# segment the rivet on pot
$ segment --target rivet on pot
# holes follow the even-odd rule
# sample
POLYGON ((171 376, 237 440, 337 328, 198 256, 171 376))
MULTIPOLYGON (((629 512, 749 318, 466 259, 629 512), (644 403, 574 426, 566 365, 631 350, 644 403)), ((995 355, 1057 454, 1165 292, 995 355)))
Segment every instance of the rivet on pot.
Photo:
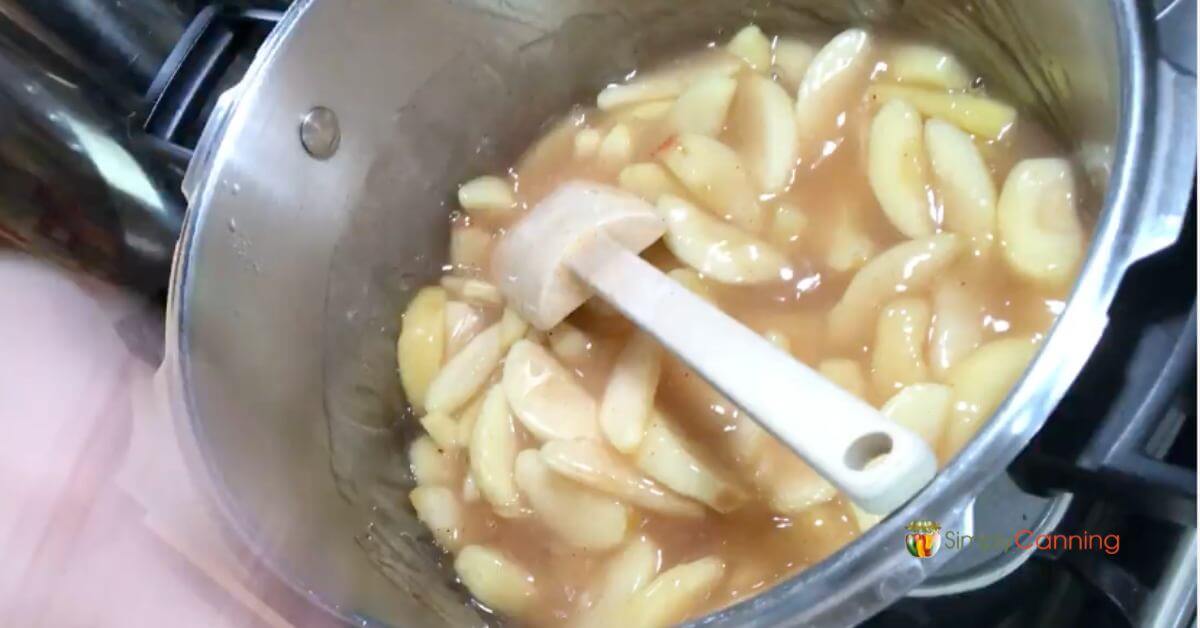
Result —
POLYGON ((317 106, 310 110, 304 117, 300 126, 300 140, 307 153, 316 159, 325 160, 335 154, 340 144, 340 131, 337 118, 333 111, 323 106, 317 106))

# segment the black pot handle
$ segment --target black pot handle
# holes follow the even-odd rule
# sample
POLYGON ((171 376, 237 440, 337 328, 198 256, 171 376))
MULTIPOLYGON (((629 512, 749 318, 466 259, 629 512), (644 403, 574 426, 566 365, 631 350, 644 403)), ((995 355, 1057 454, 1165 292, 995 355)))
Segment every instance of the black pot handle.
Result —
POLYGON ((1167 249, 1134 265, 1123 280, 1102 342, 1043 429, 1010 468, 1015 481, 1029 492, 1043 494, 1064 491, 1104 498, 1140 514, 1192 527, 1196 526, 1197 480, 1195 461, 1195 409, 1197 337, 1196 293, 1186 287, 1195 285, 1196 223, 1194 191, 1180 239, 1167 249))
POLYGON ((245 68, 232 68, 239 57, 245 62, 247 52, 256 49, 262 38, 284 16, 282 11, 211 4, 197 13, 160 69, 146 93, 147 113, 142 127, 148 135, 163 143, 166 150, 182 158, 189 159, 218 94, 240 77, 245 68))

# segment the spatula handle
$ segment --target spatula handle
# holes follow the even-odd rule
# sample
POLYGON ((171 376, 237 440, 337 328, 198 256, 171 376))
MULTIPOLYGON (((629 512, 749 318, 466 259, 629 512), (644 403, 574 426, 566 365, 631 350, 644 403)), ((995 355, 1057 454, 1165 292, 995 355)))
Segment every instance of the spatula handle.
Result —
POLYGON ((879 515, 893 511, 928 483, 936 472, 936 458, 924 441, 798 361, 717 308, 698 297, 635 254, 600 233, 582 241, 567 260, 568 268, 597 294, 679 358, 865 510, 879 515), (884 457, 866 465, 884 452, 884 457))

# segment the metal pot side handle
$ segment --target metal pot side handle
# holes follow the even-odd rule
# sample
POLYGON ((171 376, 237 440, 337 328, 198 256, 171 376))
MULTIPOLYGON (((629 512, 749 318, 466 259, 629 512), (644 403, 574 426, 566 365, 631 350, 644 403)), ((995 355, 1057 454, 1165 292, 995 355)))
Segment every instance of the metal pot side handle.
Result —
POLYGON ((143 127, 146 133, 188 160, 181 184, 183 195, 189 204, 194 202, 205 174, 210 170, 220 138, 227 127, 240 96, 254 71, 259 56, 268 55, 279 38, 275 28, 285 15, 280 11, 240 8, 224 2, 216 2, 202 9, 186 28, 149 89, 147 99, 152 103, 143 127), (238 56, 257 53, 249 69, 239 78, 232 68, 238 56), (188 145, 186 129, 189 120, 197 120, 202 129, 193 146, 188 145), (203 118, 206 99, 227 85, 214 102, 207 118, 203 118), (271 29, 256 51, 252 35, 256 30, 271 29), (229 85, 228 80, 236 77, 238 82, 229 85))
POLYGON ((1154 64, 1155 80, 1154 84, 1156 107, 1153 112, 1154 142, 1140 205, 1151 219, 1141 221, 1141 227, 1132 244, 1130 264, 1165 249, 1178 239, 1187 213, 1196 175, 1197 144, 1196 109, 1196 0, 1175 0, 1155 17, 1159 58, 1154 64))
POLYGON ((201 186, 211 170, 219 143, 219 138, 223 135, 242 92, 244 81, 227 90, 218 97, 209 119, 204 127, 188 165, 181 183, 182 192, 189 205, 196 202, 201 186))

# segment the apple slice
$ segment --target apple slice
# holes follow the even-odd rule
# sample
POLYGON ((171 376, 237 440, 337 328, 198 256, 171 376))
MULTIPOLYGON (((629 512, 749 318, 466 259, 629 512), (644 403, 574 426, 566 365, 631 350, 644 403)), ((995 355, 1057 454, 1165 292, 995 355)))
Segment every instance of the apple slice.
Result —
POLYGON ((682 134, 664 144, 656 153, 657 158, 673 173, 693 197, 715 214, 751 232, 758 233, 764 227, 764 211, 758 202, 757 193, 745 166, 736 151, 716 140, 699 134, 682 134))
POLYGON ((820 144, 836 134, 837 120, 851 95, 856 93, 866 81, 871 67, 872 40, 866 31, 859 29, 850 29, 839 34, 819 50, 809 65, 797 91, 796 106, 799 139, 802 153, 806 155, 818 149, 820 144))
POLYGON ((773 67, 778 80, 789 93, 796 93, 803 78, 817 51, 814 46, 802 40, 788 37, 777 37, 774 44, 773 67))
POLYGON ((541 459, 537 450, 528 448, 517 455, 515 466, 516 483, 538 519, 559 537, 572 546, 589 550, 607 550, 621 544, 628 526, 628 512, 626 507, 610 496, 594 492, 551 471, 541 459))
POLYGON ((685 90, 671 108, 670 115, 671 124, 676 131, 682 133, 693 133, 713 137, 717 136, 722 130, 738 84, 737 80, 720 74, 699 79, 685 90))
POLYGON ((753 74, 741 78, 733 103, 730 123, 737 138, 735 148, 754 177, 761 193, 774 194, 783 190, 790 184, 797 157, 797 123, 793 105, 786 91, 776 83, 761 75, 753 74))
POLYGON ((937 117, 953 123, 967 132, 989 139, 998 139, 1017 121, 1017 111, 1009 105, 982 95, 966 92, 952 92, 906 85, 884 84, 874 84, 867 91, 867 99, 881 103, 893 99, 901 99, 909 103, 927 117, 937 117))
POLYGON ((408 402, 419 412, 423 410, 428 388, 440 369, 445 352, 445 326, 447 297, 444 289, 437 287, 427 287, 420 290, 410 303, 403 316, 401 331, 397 343, 397 364, 403 389, 408 402))
POLYGON ((679 259, 707 277, 719 282, 733 284, 752 284, 788 280, 793 272, 786 258, 772 246, 741 231, 736 227, 711 216, 682 199, 671 196, 662 196, 657 206, 667 222, 667 232, 664 239, 666 245, 679 259))
POLYGON ((602 572, 595 583, 590 586, 585 595, 590 604, 577 624, 578 628, 608 628, 614 625, 618 613, 622 611, 635 594, 651 582, 660 567, 661 559, 660 549, 646 536, 640 536, 630 542, 614 556, 606 560, 602 572))
POLYGON ((410 468, 418 485, 425 486, 444 486, 453 484, 456 480, 458 472, 458 455, 451 450, 439 447, 430 436, 420 436, 412 442, 409 448, 408 457, 410 468))
POLYGON ((480 270, 488 263, 493 242, 492 235, 489 231, 475 227, 455 227, 451 230, 449 262, 457 268, 464 270, 480 270))
POLYGON ((637 195, 652 204, 656 203, 662 195, 685 196, 687 192, 661 164, 650 162, 630 164, 622 169, 618 176, 618 185, 623 189, 637 195))
POLYGON ((822 239, 825 247, 824 261, 832 270, 843 273, 857 270, 867 264, 876 254, 877 246, 863 225, 864 220, 861 211, 846 204, 830 208, 834 213, 829 233, 822 239))
POLYGON ((426 409, 430 412, 452 413, 473 397, 481 390, 500 362, 504 349, 502 342, 502 323, 496 323, 475 336, 447 362, 430 384, 426 396, 426 409))
POLYGON ((737 32, 727 45, 727 50, 742 60, 754 70, 758 72, 765 72, 769 70, 772 56, 771 43, 757 25, 751 24, 737 32))
POLYGON ((700 501, 716 511, 724 514, 734 511, 743 505, 748 497, 745 491, 726 476, 725 472, 701 455, 696 445, 690 442, 675 430, 661 413, 656 412, 645 432, 645 436, 636 454, 636 465, 651 477, 680 494, 700 501))
POLYGON ((480 176, 461 185, 458 191, 458 198, 460 206, 469 213, 474 214, 505 213, 515 209, 516 203, 512 183, 508 180, 495 176, 480 176))
POLYGON ((494 611, 518 616, 536 602, 537 594, 536 581, 533 575, 523 566, 496 549, 478 545, 470 545, 462 549, 454 562, 454 568, 463 584, 475 598, 494 611))
POLYGON ((933 289, 933 324, 929 340, 929 360, 932 373, 939 379, 943 379, 953 366, 982 343, 986 310, 982 296, 961 278, 952 274, 939 280, 933 289))
POLYGON ((742 60, 722 49, 713 49, 649 73, 644 76, 637 76, 629 82, 609 85, 600 92, 597 98, 598 109, 609 111, 624 106, 678 97, 691 83, 702 77, 714 74, 725 76, 732 76, 744 67, 742 60))
POLYGON ((503 392, 497 384, 488 391, 474 426, 469 445, 469 463, 472 476, 483 497, 491 504, 498 514, 505 517, 521 516, 520 496, 516 483, 514 467, 518 449, 518 436, 503 392))
POLYGON ((632 132, 628 125, 619 123, 612 127, 599 144, 596 155, 596 160, 599 165, 609 172, 615 172, 629 163, 633 153, 633 139, 632 132))
POLYGON ((419 520, 430 530, 439 546, 448 551, 458 550, 463 543, 464 521, 461 504, 453 491, 443 486, 419 486, 410 492, 409 497, 419 520))
POLYGON ((902 100, 890 100, 877 112, 870 125, 868 155, 868 181, 881 207, 891 223, 904 235, 915 238, 931 235, 935 230, 934 216, 936 209, 928 179, 921 116, 912 106, 902 100))
POLYGON ((929 376, 925 352, 932 314, 930 305, 924 298, 909 296, 896 298, 885 305, 880 313, 876 326, 874 345, 871 352, 871 369, 873 389, 878 397, 889 398, 906 385, 926 380, 929 376))
POLYGON ((806 213, 791 203, 781 202, 775 208, 771 227, 767 233, 774 243, 784 248, 798 244, 809 227, 810 219, 806 213))
POLYGON ((1013 167, 1006 180, 998 203, 997 224, 1004 258, 1014 272, 1027 280, 1053 288, 1063 288, 1074 279, 1076 269, 1083 258, 1085 239, 1076 208, 1076 190, 1070 163, 1062 158, 1026 159, 1013 167))
POLYGON ((847 347, 864 340, 876 318, 878 308, 893 295, 925 289, 956 259, 963 249, 959 236, 943 233, 925 238, 901 243, 875 257, 855 274, 838 302, 829 312, 829 333, 834 343, 847 347))
POLYGON ((954 392, 949 386, 933 383, 915 383, 905 387, 888 400, 880 409, 882 414, 917 434, 932 448, 936 449, 948 424, 952 409, 954 392))
POLYGON ((938 190, 944 205, 944 224, 947 229, 971 238, 979 246, 985 246, 991 238, 995 226, 996 216, 997 192, 988 167, 970 135, 948 122, 934 118, 925 122, 925 141, 938 190))
POLYGON ((1038 345, 1029 337, 1006 337, 985 344, 961 361, 949 374, 947 382, 954 391, 953 415, 947 426, 938 452, 940 461, 948 461, 970 440, 1000 405, 1021 376, 1034 356, 1038 345))
POLYGON ((503 370, 502 384, 512 410, 525 428, 540 440, 599 437, 596 403, 571 373, 564 368, 552 354, 543 347, 528 340, 520 340, 513 345, 506 358, 503 370))
POLYGON ((477 308, 463 301, 453 300, 445 302, 445 354, 452 357, 468 343, 484 326, 484 320, 482 312, 477 308))
POLYGON ((725 563, 715 555, 691 562, 677 565, 661 574, 635 595, 626 609, 612 625, 633 628, 648 628, 673 625, 686 619, 711 593, 724 576, 725 563))
POLYGON ((599 130, 594 128, 583 128, 578 131, 573 140, 574 155, 576 159, 581 160, 589 159, 595 156, 603 138, 599 130))
POLYGON ((850 393, 861 399, 866 399, 867 393, 867 380, 862 366, 858 361, 845 358, 830 358, 820 362, 817 369, 820 374, 850 393))
POLYGON ((457 448, 461 445, 458 440, 459 424, 449 415, 435 412, 427 414, 419 419, 419 422, 438 447, 444 450, 452 450, 457 448))
POLYGON ((501 305, 503 301, 503 296, 495 285, 480 279, 451 275, 444 275, 440 281, 441 286, 450 294, 468 302, 486 305, 501 305))
POLYGON ((624 453, 635 452, 642 440, 652 411, 655 392, 658 385, 661 365, 661 349, 651 336, 636 330, 618 355, 605 389, 599 413, 599 421, 602 431, 614 448, 624 453))
POLYGON ((893 48, 887 61, 888 67, 888 74, 898 82, 932 86, 948 89, 965 89, 969 87, 972 79, 971 75, 955 56, 936 47, 914 44, 905 44, 893 48))
POLYGON ((549 441, 542 446, 540 453, 544 462, 552 469, 563 476, 599 491, 613 495, 625 501, 645 509, 665 515, 692 518, 703 517, 705 510, 700 504, 683 497, 644 475, 621 456, 609 449, 599 441, 587 439, 549 441))

